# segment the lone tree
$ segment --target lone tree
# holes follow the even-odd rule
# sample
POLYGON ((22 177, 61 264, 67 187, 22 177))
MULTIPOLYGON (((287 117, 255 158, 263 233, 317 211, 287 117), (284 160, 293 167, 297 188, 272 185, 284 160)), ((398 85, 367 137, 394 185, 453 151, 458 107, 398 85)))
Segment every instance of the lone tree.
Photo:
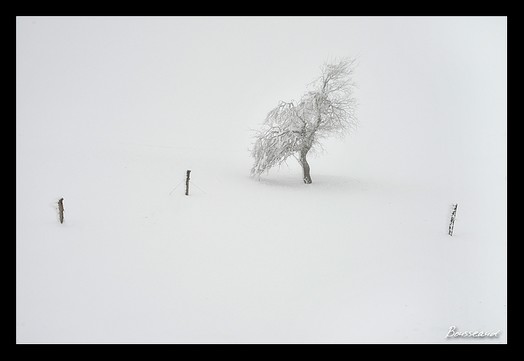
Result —
POLYGON ((281 101, 276 107, 269 112, 263 124, 263 129, 257 132, 252 153, 255 161, 251 171, 251 175, 258 176, 276 165, 280 165, 290 156, 294 156, 303 168, 303 181, 307 184, 312 183, 309 165, 306 158, 309 151, 321 146, 320 140, 330 136, 343 136, 356 126, 355 108, 356 104, 352 94, 353 87, 352 78, 354 60, 345 59, 335 64, 324 64, 321 69, 321 76, 311 83, 311 89, 304 94, 298 103, 281 101))

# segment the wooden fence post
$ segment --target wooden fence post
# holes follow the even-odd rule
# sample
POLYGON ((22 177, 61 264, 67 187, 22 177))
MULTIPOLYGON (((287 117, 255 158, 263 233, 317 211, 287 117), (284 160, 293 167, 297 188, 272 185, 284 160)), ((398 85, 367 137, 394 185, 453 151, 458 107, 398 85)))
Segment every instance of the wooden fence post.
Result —
POLYGON ((448 233, 451 236, 453 236, 454 224, 456 216, 456 212, 457 210, 458 204, 453 204, 452 212, 449 226, 448 233))
POLYGON ((187 170, 186 177, 186 186, 185 195, 188 196, 189 194, 189 186, 190 174, 191 170, 187 170))
POLYGON ((62 224, 64 220, 64 213, 63 198, 60 198, 58 202, 59 215, 60 223, 62 224))

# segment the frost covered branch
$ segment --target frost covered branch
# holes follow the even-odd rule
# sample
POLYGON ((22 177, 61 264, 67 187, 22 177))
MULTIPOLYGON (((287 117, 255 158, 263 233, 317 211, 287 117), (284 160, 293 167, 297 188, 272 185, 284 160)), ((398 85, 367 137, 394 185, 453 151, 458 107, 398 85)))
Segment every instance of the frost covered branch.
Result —
POLYGON ((310 170, 306 157, 309 151, 321 146, 319 140, 335 135, 343 136, 349 131, 354 130, 357 124, 355 113, 356 102, 353 96, 353 86, 352 79, 354 60, 345 59, 335 64, 325 64, 321 70, 321 76, 310 85, 312 89, 306 92, 297 104, 282 101, 273 109, 267 115, 261 130, 257 132, 252 152, 255 161, 251 171, 252 175, 260 175, 271 168, 284 162, 290 156, 294 156, 303 167, 305 184, 311 183, 310 170))

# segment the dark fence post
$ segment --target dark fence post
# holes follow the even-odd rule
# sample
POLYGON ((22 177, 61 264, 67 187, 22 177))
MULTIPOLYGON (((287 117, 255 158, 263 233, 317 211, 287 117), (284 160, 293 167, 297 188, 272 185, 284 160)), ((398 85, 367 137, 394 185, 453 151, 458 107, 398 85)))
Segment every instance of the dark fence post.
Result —
POLYGON ((187 170, 186 177, 186 188, 185 195, 188 196, 189 194, 189 186, 190 174, 191 170, 187 170))
POLYGON ((60 198, 58 202, 59 214, 60 223, 62 224, 64 220, 64 213, 63 198, 60 198))

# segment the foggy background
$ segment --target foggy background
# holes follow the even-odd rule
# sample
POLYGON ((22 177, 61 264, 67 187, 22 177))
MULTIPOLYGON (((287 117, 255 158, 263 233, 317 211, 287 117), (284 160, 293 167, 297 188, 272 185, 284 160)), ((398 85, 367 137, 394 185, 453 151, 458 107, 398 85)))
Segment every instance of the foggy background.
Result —
MULTIPOLYGON (((507 81, 507 20, 503 17, 18 17, 16 24, 17 270, 17 331, 20 342, 61 341, 64 329, 42 332, 50 325, 36 320, 47 312, 34 293, 44 282, 35 275, 41 271, 30 258, 43 259, 31 251, 46 233, 33 222, 43 219, 45 212, 34 207, 39 202, 46 207, 76 184, 76 198, 110 203, 109 211, 116 211, 119 201, 111 201, 112 195, 129 203, 134 196, 144 199, 136 204, 121 203, 121 207, 147 207, 146 193, 156 188, 151 180, 167 175, 176 164, 178 174, 194 168, 195 178, 208 162, 214 165, 207 179, 194 180, 208 193, 214 192, 211 180, 225 184, 231 179, 246 183, 252 161, 249 152, 253 133, 278 101, 298 100, 317 76, 323 63, 346 57, 357 59, 355 71, 358 130, 343 140, 333 139, 325 142, 326 153, 309 158, 313 180, 326 185, 343 181, 345 175, 364 183, 369 179, 421 190, 429 199, 447 195, 446 203, 457 202, 459 218, 463 199, 478 213, 469 223, 487 238, 499 240, 482 253, 488 263, 475 263, 487 273, 496 268, 491 289, 498 306, 505 304, 507 81), (115 166, 132 167, 133 160, 161 159, 166 175, 146 174, 147 168, 136 168, 136 173, 115 173, 115 166), (141 177, 140 192, 128 184, 141 177), (162 150, 181 157, 175 160, 162 150), (431 193, 434 186, 443 193, 431 193)), ((299 165, 290 159, 289 169, 271 170, 267 181, 289 184, 294 178, 301 182, 299 165)), ((243 191, 232 191, 226 203, 216 205, 225 212, 250 205, 242 203, 243 191)), ((501 307, 485 326, 492 331, 505 327, 505 311, 501 307)), ((414 340, 383 337, 374 338, 369 333, 365 338, 335 339, 342 342, 407 341, 414 340)), ((449 323, 444 324, 438 338, 427 337, 413 341, 443 342, 449 323)), ((99 340, 95 335, 79 333, 77 340, 99 340)), ((325 215, 344 213, 335 203, 325 215)), ((166 183, 165 194, 181 179, 175 178, 166 183)), ((282 191, 272 204, 278 208, 286 194, 282 191)), ((51 215, 43 224, 57 228, 51 215)), ((153 334, 132 340, 158 340, 153 334)), ((271 340, 262 333, 251 340, 271 340)), ((121 340, 110 332, 104 340, 121 340)), ((241 330, 224 340, 235 341, 241 330)), ((257 192, 255 183, 247 183, 251 192, 257 192)), ((97 202, 93 214, 105 208, 97 202)), ((289 340, 319 340, 313 336, 289 340)), ((216 339, 195 337, 184 341, 216 339)), ((442 269, 457 265, 443 262, 442 269)))

